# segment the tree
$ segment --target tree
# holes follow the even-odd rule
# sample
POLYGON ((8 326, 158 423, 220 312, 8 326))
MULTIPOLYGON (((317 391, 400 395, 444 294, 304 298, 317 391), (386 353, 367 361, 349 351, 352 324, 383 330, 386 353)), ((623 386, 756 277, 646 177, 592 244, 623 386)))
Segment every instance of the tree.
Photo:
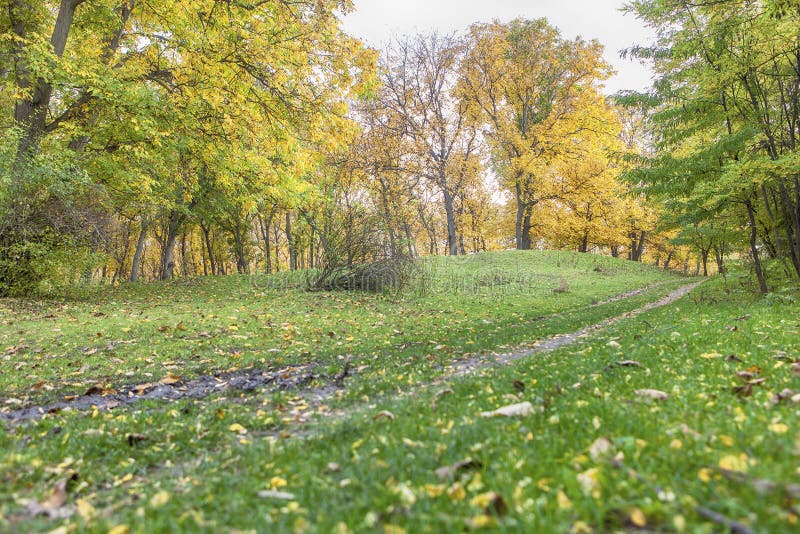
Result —
POLYGON ((432 34, 399 40, 385 53, 382 79, 384 86, 381 103, 400 119, 396 124, 411 144, 406 164, 410 173, 419 175, 438 191, 441 197, 446 218, 448 254, 455 255, 459 254, 456 203, 464 194, 463 187, 480 165, 477 153, 480 146, 478 132, 468 113, 468 104, 459 98, 455 91, 464 46, 455 37, 432 34))
POLYGON ((460 89, 464 99, 471 103, 473 114, 488 126, 487 137, 491 146, 494 165, 504 187, 511 192, 516 203, 515 235, 517 249, 531 249, 531 232, 534 209, 539 203, 553 197, 548 174, 555 160, 575 151, 575 136, 588 129, 603 130, 605 126, 595 112, 595 108, 603 103, 597 87, 610 71, 601 56, 602 48, 598 43, 564 39, 557 30, 542 19, 532 21, 517 19, 508 24, 494 23, 473 25, 470 29, 468 49, 460 82, 460 89))
POLYGON ((632 3, 628 8, 658 32, 654 46, 633 48, 630 53, 651 61, 659 77, 653 94, 644 99, 657 103, 653 124, 661 154, 653 158, 636 174, 656 194, 684 199, 686 205, 700 207, 692 211, 697 217, 688 221, 689 227, 704 224, 704 217, 717 218, 725 214, 747 239, 762 294, 768 291, 761 260, 764 251, 789 260, 800 277, 800 158, 797 153, 797 127, 800 116, 800 46, 797 39, 800 9, 795 2, 772 0, 761 2, 730 0, 699 4, 677 0, 651 0, 632 3))

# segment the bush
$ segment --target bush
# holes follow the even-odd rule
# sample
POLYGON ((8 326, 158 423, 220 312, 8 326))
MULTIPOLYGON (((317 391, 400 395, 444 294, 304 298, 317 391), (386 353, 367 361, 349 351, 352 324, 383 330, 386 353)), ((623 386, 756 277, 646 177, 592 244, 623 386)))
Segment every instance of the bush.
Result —
POLYGON ((49 237, 42 240, 17 242, 4 246, 0 244, 0 297, 7 297, 11 296, 24 297, 36 295, 59 293, 76 282, 83 273, 95 263, 97 258, 86 249, 74 245, 67 240, 60 242, 58 237, 49 237))
POLYGON ((394 257, 359 265, 341 266, 324 270, 320 274, 312 288, 318 290, 357 290, 375 292, 390 291, 400 291, 406 288, 412 278, 415 266, 413 259, 406 257, 394 257))

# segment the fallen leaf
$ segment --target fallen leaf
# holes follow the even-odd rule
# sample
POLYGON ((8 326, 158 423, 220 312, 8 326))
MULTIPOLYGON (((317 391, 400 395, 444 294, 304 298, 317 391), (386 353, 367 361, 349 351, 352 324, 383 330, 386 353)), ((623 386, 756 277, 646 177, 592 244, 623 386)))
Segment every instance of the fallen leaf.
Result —
POLYGON ((577 480, 582 489, 585 494, 599 497, 599 477, 600 473, 599 468, 593 467, 577 475, 577 480))
POLYGON ((95 518, 97 514, 96 510, 91 503, 90 503, 85 499, 78 499, 76 502, 77 511, 80 517, 86 522, 88 522, 95 518))
POLYGON ((635 391, 635 394, 641 398, 662 401, 667 400, 669 396, 668 394, 662 391, 653 389, 640 389, 635 391))
POLYGON ((604 437, 600 437, 591 444, 588 451, 591 458, 595 463, 602 459, 613 453, 614 448, 611 441, 604 437))
POLYGON ((631 523, 635 526, 639 528, 643 528, 647 526, 647 522, 645 514, 637 507, 633 507, 629 512, 629 519, 631 523))
POLYGON ((246 428, 245 427, 238 423, 234 423, 229 426, 229 431, 237 433, 242 435, 247 433, 248 432, 246 428))
POLYGON ((141 395, 151 389, 155 388, 158 384, 150 383, 145 383, 134 386, 132 390, 136 395, 141 395))
POLYGON ((782 401, 789 400, 793 402, 798 402, 794 400, 796 396, 800 401, 800 397, 798 397, 798 393, 793 390, 787 388, 774 395, 771 400, 771 404, 774 405, 780 404, 782 401))
POLYGON ((508 506, 503 496, 493 491, 477 495, 471 499, 470 504, 483 509, 485 515, 503 517, 508 511, 508 506))
POLYGON ((526 401, 526 402, 505 406, 492 411, 482 412, 478 415, 482 417, 496 417, 500 416, 505 417, 523 417, 531 415, 536 412, 533 406, 530 402, 526 401))
POLYGON ((726 455, 719 460, 719 467, 726 471, 746 472, 748 469, 747 456, 743 454, 738 456, 734 455, 726 455))
POLYGON ((136 442, 137 443, 147 440, 149 438, 145 435, 136 433, 128 434, 126 438, 129 446, 133 446, 136 442))
POLYGON ((262 490, 257 493, 259 498, 268 498, 282 500, 295 500, 295 495, 291 493, 282 491, 272 490, 262 490))
POLYGON ((51 519, 64 519, 72 516, 75 511, 73 507, 66 505, 67 495, 66 489, 68 481, 75 478, 77 475, 73 473, 72 477, 61 479, 56 483, 47 499, 41 502, 34 500, 30 500, 27 504, 28 511, 34 516, 44 515, 51 519))
POLYGON ((481 469, 483 465, 480 461, 468 458, 462 461, 457 462, 449 466, 441 467, 435 470, 435 474, 442 480, 454 479, 458 473, 469 470, 481 469))
POLYGON ((170 373, 159 381, 160 384, 169 385, 174 384, 180 381, 181 377, 170 373))
POLYGON ((381 411, 374 416, 374 419, 378 419, 383 418, 393 421, 395 418, 394 414, 392 412, 384 410, 385 411, 381 411))

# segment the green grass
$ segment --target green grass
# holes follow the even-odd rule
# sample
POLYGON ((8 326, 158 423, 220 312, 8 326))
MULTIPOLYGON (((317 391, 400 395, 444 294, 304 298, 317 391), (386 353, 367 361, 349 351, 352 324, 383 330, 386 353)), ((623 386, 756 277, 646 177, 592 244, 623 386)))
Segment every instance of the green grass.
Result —
MULTIPOLYGON (((635 265, 585 256, 517 253, 485 256, 480 261, 501 265, 507 274, 525 268, 543 284, 528 291, 518 278, 498 276, 514 287, 504 295, 466 290, 445 294, 386 296, 287 293, 248 287, 235 278, 202 281, 195 285, 142 286, 111 291, 97 308, 109 316, 92 318, 93 306, 77 303, 58 313, 77 322, 106 321, 135 329, 137 342, 117 366, 123 373, 138 366, 157 377, 165 360, 135 352, 147 338, 160 358, 178 360, 180 350, 205 351, 204 342, 150 333, 155 327, 127 320, 160 296, 165 309, 143 313, 219 333, 214 342, 250 342, 253 350, 180 369, 181 375, 250 364, 317 360, 335 366, 346 350, 367 367, 347 381, 347 390, 319 405, 294 392, 259 394, 231 392, 201 400, 144 403, 108 412, 53 414, 39 421, 8 427, 0 435, 1 530, 46 532, 60 525, 101 533, 118 524, 140 532, 201 531, 456 531, 480 527, 501 531, 611 531, 642 527, 658 531, 714 532, 722 529, 697 514, 700 505, 765 532, 796 530, 798 491, 786 484, 800 484, 800 445, 795 404, 790 399, 773 406, 772 396, 785 389, 800 390, 795 362, 800 356, 799 293, 788 290, 760 301, 736 278, 714 278, 677 303, 619 323, 577 344, 428 388, 422 385, 442 375, 439 365, 465 355, 572 330, 641 305, 683 283, 635 265), (56 483, 75 474, 67 499, 79 511, 69 519, 51 520, 26 513, 24 499, 44 500, 56 483), (313 356, 273 335, 260 336, 263 321, 239 319, 280 309, 301 329, 296 339, 315 347, 313 356), (212 300, 227 310, 245 307, 235 323, 254 336, 244 341, 222 332, 228 320, 192 318, 192 311, 212 300), (532 403, 537 413, 516 418, 482 418, 478 413, 525 401, 532 403), (669 282, 642 296, 599 306, 590 303, 657 280, 669 282), (469 457, 480 463, 443 481, 434 471, 469 457), (744 370, 764 379, 746 396, 733 390, 745 382, 735 374, 744 370), (668 393, 665 401, 643 401, 635 392, 646 387, 668 393), (607 439, 612 448, 607 455, 590 454, 599 437, 607 439), (570 293, 553 293, 562 273, 569 281, 570 293), (316 329, 354 337, 352 342, 311 333, 316 329), (286 501, 258 494, 269 489, 292 494, 286 501), (349 299, 364 309, 335 308, 349 299), (621 360, 638 360, 640 367, 618 367, 621 360), (603 272, 594 271, 593 261, 603 261, 603 272), (329 324, 338 312, 343 327, 329 324), (136 359, 154 358, 149 368, 136 359), (129 442, 136 433, 148 439, 129 442)), ((64 320, 26 318, 35 312, 18 308, 2 334, 25 330, 30 347, 49 347, 80 329, 64 320), (49 334, 56 325, 63 329, 61 338, 49 334)), ((470 263, 441 262, 439 287, 470 272, 470 263)), ((32 371, 13 372, 15 358, 4 362, 3 380, 11 383, 32 371)), ((53 380, 54 390, 29 394, 34 401, 75 389, 53 380)), ((56 378, 63 369, 53 362, 35 369, 56 378)), ((107 371, 87 370, 96 379, 107 371)), ((230 311, 212 311, 223 319, 230 311)))
POLYGON ((113 389, 121 384, 157 381, 170 374, 188 377, 255 366, 273 367, 310 362, 341 367, 340 356, 353 355, 362 358, 379 357, 382 367, 406 363, 409 358, 429 357, 442 361, 464 353, 493 349, 502 344, 518 344, 559 330, 542 329, 536 320, 541 316, 576 310, 604 298, 651 283, 672 279, 660 272, 601 257, 569 254, 511 252, 452 259, 435 258, 423 264, 425 291, 418 291, 418 283, 399 296, 348 292, 306 292, 301 275, 243 276, 187 280, 169 284, 130 285, 92 295, 91 302, 35 303, 6 300, 0 302, 0 378, 1 395, 27 403, 82 393, 92 386, 113 389), (555 293, 564 279, 570 292, 555 293))

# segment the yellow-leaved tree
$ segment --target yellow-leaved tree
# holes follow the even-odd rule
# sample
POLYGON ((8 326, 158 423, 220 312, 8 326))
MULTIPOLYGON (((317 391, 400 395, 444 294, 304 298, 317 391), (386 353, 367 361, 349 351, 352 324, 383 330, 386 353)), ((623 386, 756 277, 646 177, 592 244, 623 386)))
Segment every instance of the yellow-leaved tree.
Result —
POLYGON ((517 249, 531 249, 535 209, 541 202, 559 196, 551 176, 553 165, 562 157, 580 152, 576 137, 586 130, 603 131, 609 127, 602 105, 598 106, 600 84, 609 74, 610 68, 602 58, 602 46, 595 41, 567 40, 544 19, 530 20, 518 19, 506 24, 498 22, 474 25, 470 28, 466 55, 459 87, 464 100, 471 103, 473 113, 487 128, 487 138, 491 147, 494 167, 502 185, 515 199, 515 236, 517 249))

